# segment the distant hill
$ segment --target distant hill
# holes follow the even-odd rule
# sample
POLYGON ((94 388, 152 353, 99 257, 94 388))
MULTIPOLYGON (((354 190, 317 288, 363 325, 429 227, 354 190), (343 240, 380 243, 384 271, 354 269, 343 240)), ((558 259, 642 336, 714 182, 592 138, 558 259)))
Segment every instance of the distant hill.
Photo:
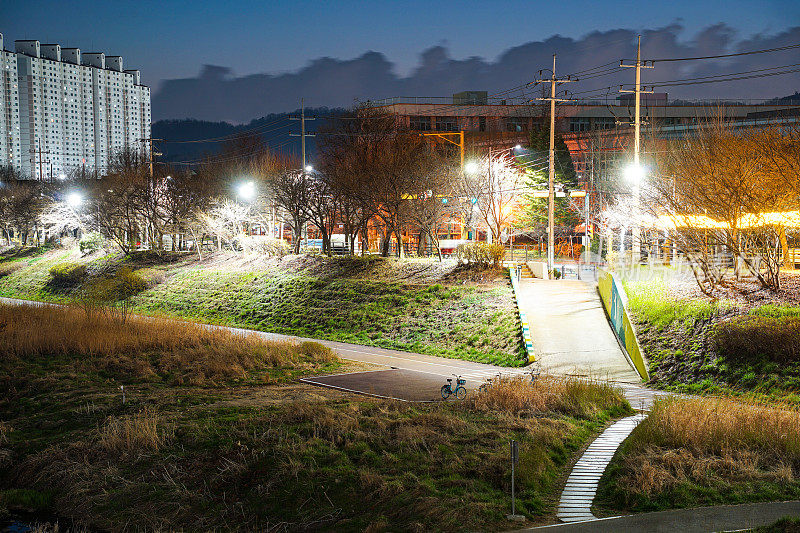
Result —
MULTIPOLYGON (((277 150, 300 154, 300 137, 290 137, 290 133, 300 133, 300 122, 290 118, 299 115, 299 110, 293 112, 275 113, 256 119, 242 125, 234 125, 227 122, 217 122, 189 119, 156 121, 152 126, 152 138, 164 140, 157 143, 158 151, 163 154, 160 159, 167 162, 177 162, 196 161, 208 155, 213 155, 219 152, 226 141, 237 134, 244 133, 258 133, 269 146, 277 150)), ((323 107, 306 109, 306 118, 317 118, 306 122, 307 132, 312 133, 323 124, 325 119, 343 113, 343 109, 331 109, 323 107)), ((316 150, 316 144, 313 137, 307 140, 307 157, 312 160, 316 150)))
POLYGON ((773 104, 779 104, 777 105, 787 104, 791 105, 796 104, 800 105, 800 92, 795 92, 794 94, 780 98, 777 98, 769 101, 766 103, 773 104))

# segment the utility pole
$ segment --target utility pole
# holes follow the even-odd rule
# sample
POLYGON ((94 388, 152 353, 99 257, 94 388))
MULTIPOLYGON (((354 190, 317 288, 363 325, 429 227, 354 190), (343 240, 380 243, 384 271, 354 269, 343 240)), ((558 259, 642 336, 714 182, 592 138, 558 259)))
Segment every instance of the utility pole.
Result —
POLYGON ((640 162, 640 141, 641 119, 641 94, 648 94, 654 92, 644 90, 641 86, 641 68, 654 68, 652 62, 648 67, 646 60, 643 65, 641 58, 641 34, 637 38, 637 52, 635 64, 631 65, 623 64, 623 60, 620 61, 620 68, 635 68, 635 86, 634 90, 624 90, 620 87, 620 93, 633 93, 635 102, 634 135, 634 163, 633 171, 635 178, 634 188, 635 214, 635 221, 633 243, 634 255, 637 249, 641 254, 640 232, 641 234, 640 219, 641 208, 640 204, 642 172, 640 162))
POLYGON ((301 113, 300 117, 291 117, 290 120, 300 120, 301 130, 301 134, 290 134, 290 136, 297 136, 301 137, 302 166, 302 173, 305 177, 306 167, 306 146, 305 141, 306 137, 315 137, 315 134, 306 133, 305 122, 307 120, 315 120, 315 118, 306 118, 304 110, 304 98, 300 98, 301 108, 301 113))
POLYGON ((557 79, 555 74, 556 64, 556 54, 553 54, 553 67, 551 71, 551 76, 549 79, 537 80, 538 83, 550 82, 550 98, 537 98, 537 100, 546 101, 550 102, 549 162, 548 183, 548 237, 547 256, 548 278, 554 267, 554 212, 555 208, 554 203, 555 194, 554 189, 555 157, 555 149, 554 145, 555 137, 555 109, 556 101, 568 101, 568 99, 556 99, 556 89, 557 85, 576 81, 569 78, 563 79, 557 79))
POLYGON ((147 138, 141 138, 139 142, 149 143, 149 172, 151 181, 154 175, 154 157, 163 155, 160 153, 154 152, 154 141, 163 141, 163 139, 147 138))
MULTIPOLYGON (((305 180, 306 172, 306 152, 305 141, 306 137, 315 137, 315 134, 310 134, 306 133, 305 124, 305 120, 315 120, 315 118, 306 118, 304 110, 304 98, 300 98, 301 109, 301 113, 300 117, 290 117, 290 120, 300 120, 301 130, 300 134, 290 134, 290 136, 301 136, 301 144, 302 162, 301 175, 304 181, 305 180)), ((307 244, 308 242, 308 221, 305 222, 305 238, 307 244)))

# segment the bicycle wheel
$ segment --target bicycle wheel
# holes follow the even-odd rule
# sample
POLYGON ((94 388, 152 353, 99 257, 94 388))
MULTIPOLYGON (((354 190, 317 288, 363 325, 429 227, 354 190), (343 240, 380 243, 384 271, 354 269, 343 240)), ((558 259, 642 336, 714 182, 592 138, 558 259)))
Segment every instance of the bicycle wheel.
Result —
POLYGON ((447 400, 451 394, 452 393, 450 387, 447 385, 445 385, 441 387, 441 395, 444 400, 447 400))
POLYGON ((457 399, 462 400, 466 397, 467 392, 466 390, 462 385, 455 390, 455 392, 457 399))

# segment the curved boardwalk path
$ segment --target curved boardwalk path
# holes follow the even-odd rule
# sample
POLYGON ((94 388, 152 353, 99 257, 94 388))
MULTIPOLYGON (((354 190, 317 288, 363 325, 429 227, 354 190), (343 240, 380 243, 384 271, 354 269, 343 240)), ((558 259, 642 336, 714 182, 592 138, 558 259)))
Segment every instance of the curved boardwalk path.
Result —
POLYGON ((597 519, 591 512, 591 507, 602 475, 620 444, 627 438, 640 421, 645 418, 646 414, 638 414, 620 420, 605 430, 587 449, 575 465, 567 481, 561 496, 557 513, 557 517, 564 522, 574 522, 597 519))

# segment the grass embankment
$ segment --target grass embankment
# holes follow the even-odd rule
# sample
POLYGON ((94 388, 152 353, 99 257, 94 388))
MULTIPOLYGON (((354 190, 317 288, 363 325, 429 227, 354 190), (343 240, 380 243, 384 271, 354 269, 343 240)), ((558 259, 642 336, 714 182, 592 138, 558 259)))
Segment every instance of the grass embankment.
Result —
POLYGON ((308 337, 370 345, 517 367, 526 362, 513 295, 506 278, 497 272, 469 273, 452 262, 443 266, 435 262, 366 258, 320 258, 302 256, 280 259, 244 259, 239 256, 218 254, 200 263, 194 255, 137 253, 131 256, 82 256, 76 251, 55 250, 41 255, 21 257, 12 254, 0 259, 0 295, 47 301, 66 302, 75 299, 87 282, 110 274, 124 266, 145 278, 150 288, 132 298, 133 312, 162 315, 308 337), (486 278, 480 282, 467 281, 464 274, 486 278), (73 270, 63 265, 82 267, 73 270))
POLYGON ((673 399, 657 401, 650 415, 632 433, 619 449, 601 481, 596 505, 606 511, 654 511, 675 508, 723 504, 800 499, 800 412, 787 406, 783 408, 723 398, 673 399))
POLYGON ((620 391, 607 385, 541 378, 532 386, 522 380, 504 380, 479 398, 471 391, 466 401, 417 404, 366 398, 287 381, 306 372, 342 371, 341 364, 327 349, 314 343, 296 346, 238 337, 192 325, 163 324, 153 320, 133 320, 123 325, 103 314, 87 320, 80 309, 0 307, 0 473, 0 508, 23 508, 62 516, 98 529, 199 530, 391 530, 500 529, 507 526, 509 484, 508 443, 512 437, 520 442, 521 457, 518 472, 518 509, 536 521, 550 515, 558 499, 558 484, 577 453, 611 418, 631 412, 620 391), (125 385, 126 401, 123 405, 121 385, 125 385))
POLYGON ((768 305, 743 306, 730 300, 717 300, 671 297, 666 283, 660 279, 641 282, 626 282, 625 287, 638 337, 649 364, 652 385, 669 390, 697 393, 751 394, 800 404, 800 307, 768 305))

